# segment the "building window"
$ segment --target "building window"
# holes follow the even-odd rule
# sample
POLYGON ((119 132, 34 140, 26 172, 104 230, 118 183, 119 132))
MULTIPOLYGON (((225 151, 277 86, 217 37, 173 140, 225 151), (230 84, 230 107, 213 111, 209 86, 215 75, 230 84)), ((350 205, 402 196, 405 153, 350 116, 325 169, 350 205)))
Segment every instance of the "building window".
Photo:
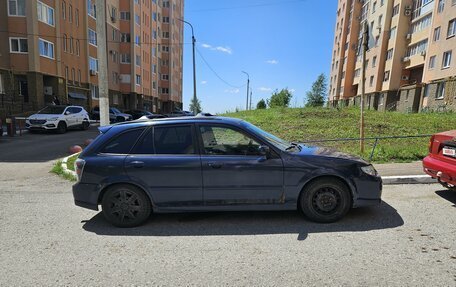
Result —
POLYGON ((94 57, 89 57, 89 69, 93 71, 98 72, 98 59, 92 58, 94 57))
POLYGON ((54 59, 54 45, 53 43, 40 38, 39 39, 39 50, 40 56, 46 57, 52 59, 54 59))
POLYGON ((419 54, 426 51, 428 43, 428 39, 423 40, 409 47, 407 51, 406 56, 409 57, 419 54))
POLYGON ((374 76, 371 76, 370 79, 370 87, 372 87, 374 83, 374 76))
POLYGON ((162 34, 163 38, 168 39, 169 37, 169 32, 165 32, 165 30, 162 34))
POLYGON ((436 99, 443 99, 445 96, 445 82, 440 82, 437 84, 436 99))
POLYGON ((165 17, 164 15, 163 19, 163 23, 169 23, 170 22, 170 18, 169 17, 165 17))
POLYGON ((127 42, 129 43, 131 41, 130 34, 128 33, 121 33, 121 42, 127 42))
POLYGON ((161 88, 161 93, 164 94, 169 94, 169 88, 161 88))
POLYGON ((456 35, 456 18, 455 18, 451 20, 450 19, 448 27, 447 36, 448 38, 456 35))
POLYGON ((13 53, 28 53, 28 43, 26 38, 9 38, 10 42, 10 52, 13 53))
POLYGON ((392 27, 394 28, 391 28, 389 35, 389 39, 391 39, 395 37, 396 35, 397 27, 392 27))
POLYGON ((62 19, 64 19, 65 21, 66 17, 66 2, 64 1, 62 1, 61 7, 62 15, 62 19))
POLYGON ((376 9, 377 1, 374 1, 373 3, 372 10, 372 14, 375 13, 376 9))
POLYGON ((140 37, 141 36, 137 35, 135 37, 135 44, 138 46, 140 46, 141 42, 140 37))
POLYGON ((141 24, 140 17, 139 15, 135 13, 135 23, 136 25, 140 25, 141 24))
POLYGON ((393 10, 392 17, 396 16, 399 12, 400 11, 399 7, 400 5, 398 4, 394 6, 393 10))
POLYGON ((386 57, 387 61, 392 59, 393 55, 393 53, 394 49, 392 48, 387 51, 387 55, 386 57))
POLYGON ((446 51, 448 52, 444 52, 443 55, 442 68, 449 68, 451 64, 452 51, 446 51))
POLYGON ((82 78, 81 71, 82 70, 78 69, 78 85, 81 86, 82 78))
POLYGON ((54 9, 51 7, 39 1, 37 3, 37 8, 38 20, 47 24, 51 26, 54 26, 54 9))
POLYGON ((120 19, 123 20, 128 21, 132 18, 129 17, 131 17, 130 12, 126 11, 121 11, 120 14, 120 19))
POLYGON ((123 64, 129 64, 131 63, 131 59, 130 54, 121 54, 121 58, 120 62, 123 64))
POLYGON ((432 55, 429 59, 429 66, 428 64, 429 69, 433 69, 435 67, 435 63, 436 57, 435 54, 433 57, 432 55))
POLYGON ((67 52, 68 50, 67 45, 68 39, 66 34, 64 34, 63 37, 63 41, 62 45, 63 43, 63 48, 64 52, 67 52))
POLYGON ((445 0, 439 0, 438 5, 438 7, 437 12, 439 13, 443 12, 444 8, 445 0))
POLYGON ((69 50, 72 55, 74 52, 73 39, 74 41, 73 37, 70 37, 69 44, 69 50))
POLYGON ((70 23, 74 22, 73 21, 72 5, 70 4, 69 3, 68 18, 70 23))
POLYGON ((354 73, 354 77, 356 78, 360 76, 360 69, 359 68, 355 70, 354 73))
POLYGON ((140 55, 136 55, 136 57, 135 62, 136 66, 141 66, 141 56, 140 55))
POLYGON ((141 76, 137 74, 136 75, 136 85, 141 85, 141 76))
POLYGON ((169 75, 167 74, 162 74, 162 80, 167 81, 169 80, 169 75))
POLYGON ((25 6, 26 0, 8 0, 8 16, 25 16, 25 6))
POLYGON ((76 73, 74 68, 72 68, 72 81, 73 85, 75 85, 76 79, 76 73))
POLYGON ((384 73, 384 77, 383 81, 386 82, 389 80, 390 75, 390 71, 385 71, 384 73))
POLYGON ((440 40, 440 34, 441 28, 440 26, 434 29, 433 40, 435 42, 440 40))
POLYGON ((80 54, 80 44, 79 40, 76 40, 76 55, 79 56, 80 54))
POLYGON ((77 8, 75 11, 75 22, 77 27, 79 27, 79 11, 77 8))
POLYGON ((169 52, 169 46, 162 46, 162 52, 169 52))
POLYGON ((3 79, 3 75, 0 74, 0 94, 4 94, 5 93, 3 79))
POLYGON ((378 56, 374 56, 372 62, 372 67, 375 68, 376 67, 377 57, 378 56))
POLYGON ((65 79, 68 83, 69 75, 69 70, 68 66, 65 66, 65 79))
POLYGON ((99 99, 99 91, 98 86, 94 86, 92 84, 90 88, 91 94, 92 99, 99 99))
POLYGON ((430 14, 426 16, 413 23, 411 27, 411 32, 412 34, 423 30, 432 24, 432 14, 430 14))
POLYGON ((96 32, 91 29, 88 29, 89 43, 92 45, 97 46, 97 36, 96 32))
POLYGON ((96 18, 96 6, 94 2, 94 0, 87 0, 87 7, 88 15, 94 18, 96 18))
POLYGON ((152 69, 153 73, 156 74, 157 72, 157 65, 155 64, 153 64, 152 69))

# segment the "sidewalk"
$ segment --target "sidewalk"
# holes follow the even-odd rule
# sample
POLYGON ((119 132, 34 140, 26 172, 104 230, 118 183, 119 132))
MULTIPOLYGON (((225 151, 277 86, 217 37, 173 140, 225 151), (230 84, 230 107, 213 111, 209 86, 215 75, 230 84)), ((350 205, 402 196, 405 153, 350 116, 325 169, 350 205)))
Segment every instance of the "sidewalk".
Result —
POLYGON ((408 163, 399 163, 377 164, 373 164, 381 176, 385 185, 396 184, 418 184, 435 183, 438 181, 434 179, 424 173, 421 160, 416 162, 408 163))

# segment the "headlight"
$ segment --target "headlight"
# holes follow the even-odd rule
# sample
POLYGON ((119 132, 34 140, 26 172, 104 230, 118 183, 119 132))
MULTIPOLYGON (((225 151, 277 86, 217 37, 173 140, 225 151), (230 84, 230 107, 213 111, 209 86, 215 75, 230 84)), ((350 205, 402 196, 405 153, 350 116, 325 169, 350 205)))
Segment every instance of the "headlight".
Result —
POLYGON ((371 165, 367 165, 369 166, 364 166, 360 167, 363 172, 369 175, 373 176, 377 176, 377 172, 373 166, 371 165))
POLYGON ((48 121, 57 121, 58 119, 58 117, 54 117, 52 118, 46 120, 48 121))

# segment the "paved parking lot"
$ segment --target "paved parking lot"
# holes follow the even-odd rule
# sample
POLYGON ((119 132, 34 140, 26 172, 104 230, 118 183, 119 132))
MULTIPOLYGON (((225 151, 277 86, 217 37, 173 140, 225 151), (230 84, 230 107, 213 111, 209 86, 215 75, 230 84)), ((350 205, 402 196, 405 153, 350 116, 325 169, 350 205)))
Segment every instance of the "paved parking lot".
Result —
POLYGON ((272 286, 307 285, 347 285, 456 286, 456 194, 445 191, 438 185, 385 186, 383 204, 378 207, 354 210, 341 222, 325 225, 308 222, 298 212, 244 212, 180 214, 152 216, 146 226, 130 229, 119 229, 108 225, 99 213, 74 207, 71 191, 71 184, 48 172, 53 162, 0 163, 0 286, 104 285, 108 286, 121 285, 208 285, 268 285, 272 286))

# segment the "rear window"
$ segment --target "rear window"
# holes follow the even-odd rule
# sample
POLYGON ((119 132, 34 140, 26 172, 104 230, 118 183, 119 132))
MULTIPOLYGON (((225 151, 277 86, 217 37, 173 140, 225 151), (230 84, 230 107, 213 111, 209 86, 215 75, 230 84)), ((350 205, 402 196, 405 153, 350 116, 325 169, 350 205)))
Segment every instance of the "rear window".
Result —
POLYGON ((116 137, 112 140, 108 142, 105 146, 101 148, 100 153, 119 154, 128 154, 139 137, 143 132, 145 128, 140 129, 136 129, 124 132, 116 137))
POLYGON ((148 132, 137 145, 133 153, 138 154, 167 154, 171 155, 182 154, 195 154, 195 147, 192 135, 192 126, 172 126, 170 127, 156 127, 148 132))

